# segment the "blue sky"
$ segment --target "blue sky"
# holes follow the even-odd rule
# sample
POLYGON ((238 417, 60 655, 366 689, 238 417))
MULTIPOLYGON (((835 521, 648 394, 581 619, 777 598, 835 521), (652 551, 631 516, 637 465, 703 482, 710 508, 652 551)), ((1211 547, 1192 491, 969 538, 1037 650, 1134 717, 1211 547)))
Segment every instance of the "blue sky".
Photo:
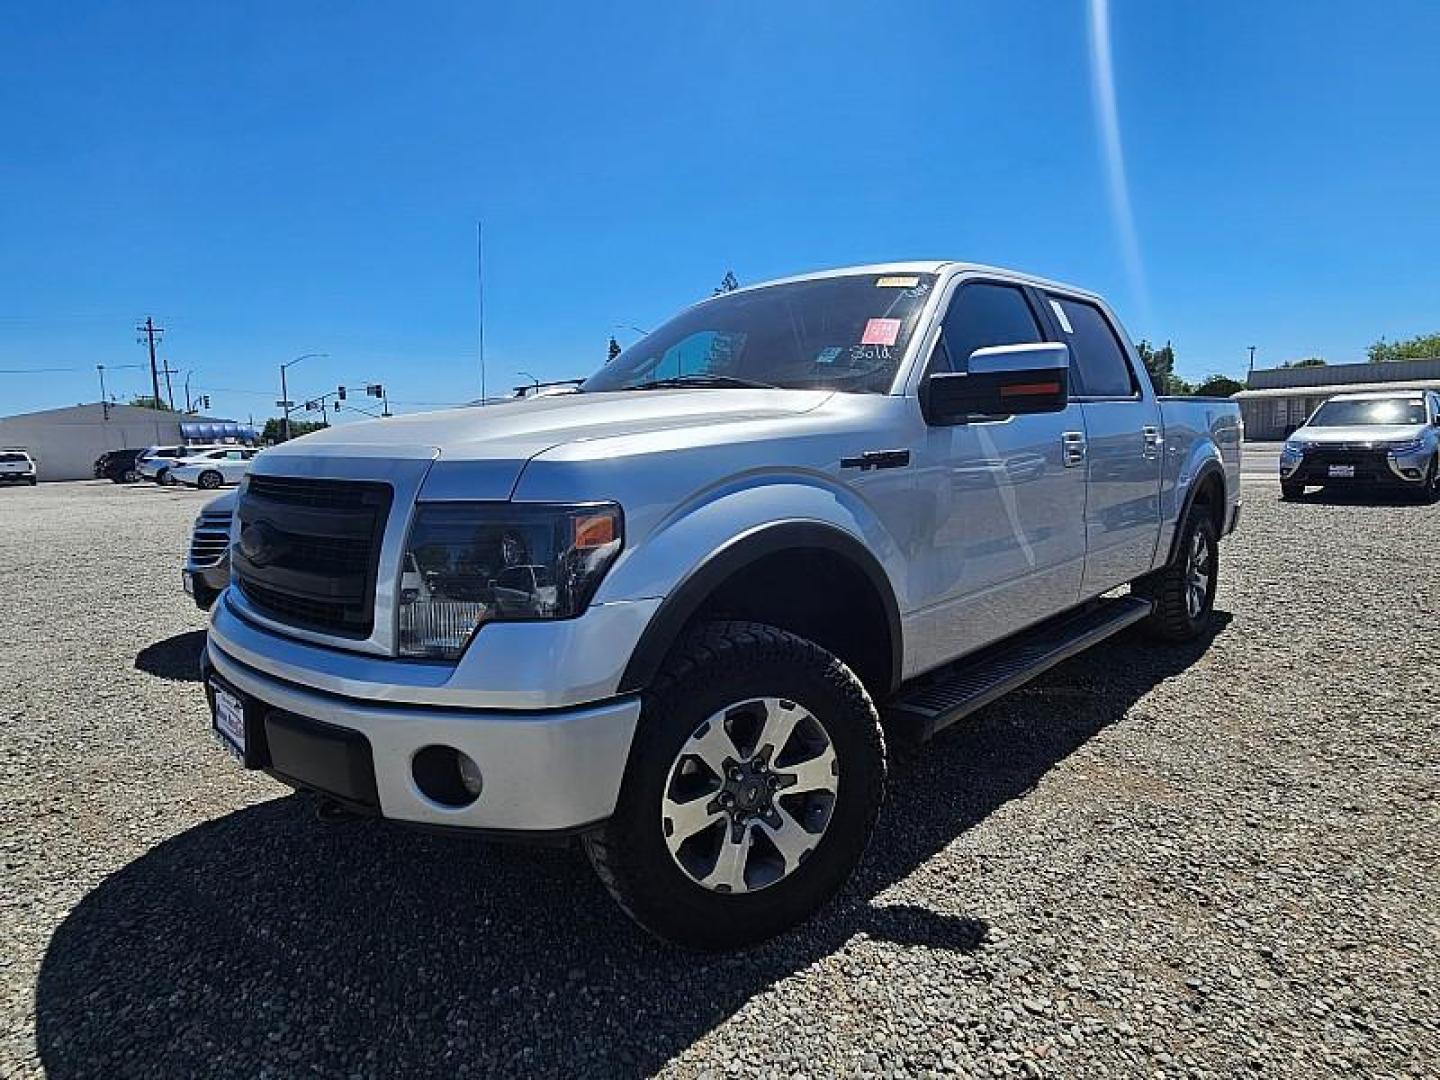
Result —
POLYGON ((1433 70, 1440 9, 1434 2, 1165 4, 1112 0, 1109 13, 1116 107, 1140 272, 1127 259, 1093 93, 1088 7, 1082 1, 880 4, 49 4, 12 5, 0 43, 0 237, 0 369, 72 367, 80 371, 0 376, 0 414, 97 399, 94 364, 109 365, 111 390, 146 392, 133 325, 149 312, 168 328, 161 354, 211 394, 216 415, 272 415, 281 359, 328 351, 293 368, 292 397, 367 378, 383 380, 404 409, 477 397, 475 220, 485 220, 486 348, 491 388, 584 374, 601 362, 614 324, 652 326, 733 271, 744 281, 865 260, 950 257, 1008 265, 1089 286, 1111 296, 1134 335, 1175 341, 1181 374, 1242 373, 1251 343, 1262 366, 1318 352, 1334 361, 1360 359, 1371 340, 1440 330, 1440 95, 1433 70))

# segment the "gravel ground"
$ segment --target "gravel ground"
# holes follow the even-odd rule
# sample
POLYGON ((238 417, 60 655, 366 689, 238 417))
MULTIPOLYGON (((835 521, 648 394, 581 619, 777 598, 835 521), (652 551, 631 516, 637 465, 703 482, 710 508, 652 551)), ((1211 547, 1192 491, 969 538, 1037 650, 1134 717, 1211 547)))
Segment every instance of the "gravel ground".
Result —
POLYGON ((857 882, 815 925, 747 955, 704 960, 650 942, 617 913, 575 851, 494 847, 371 823, 319 824, 310 800, 237 770, 209 737, 195 661, 204 621, 179 591, 177 565, 201 495, 78 483, 0 492, 0 1075, 666 1075, 1435 1076, 1440 1052, 1440 809, 1435 722, 1440 507, 1364 502, 1279 504, 1275 483, 1247 479, 1243 531, 1227 543, 1215 635, 1202 646, 1165 649, 1125 635, 984 711, 898 769, 881 828, 857 882))

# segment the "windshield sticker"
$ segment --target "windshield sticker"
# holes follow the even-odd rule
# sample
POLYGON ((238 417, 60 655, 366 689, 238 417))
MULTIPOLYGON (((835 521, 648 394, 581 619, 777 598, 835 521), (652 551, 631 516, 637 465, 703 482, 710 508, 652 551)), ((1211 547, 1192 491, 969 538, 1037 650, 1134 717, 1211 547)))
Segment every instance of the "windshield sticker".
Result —
POLYGON ((877 279, 876 286, 883 288, 912 288, 919 284, 919 276, 885 276, 877 279))
POLYGON ((832 364, 841 355, 844 350, 842 346, 833 346, 822 349, 819 353, 816 359, 816 364, 832 364))
POLYGON ((1074 330, 1062 306, 1058 301, 1051 299, 1049 302, 1054 312, 1064 331, 1068 334, 1073 334, 1074 330))
POLYGON ((865 345, 891 346, 895 344, 901 327, 902 320, 891 318, 872 318, 867 321, 860 344, 865 345))

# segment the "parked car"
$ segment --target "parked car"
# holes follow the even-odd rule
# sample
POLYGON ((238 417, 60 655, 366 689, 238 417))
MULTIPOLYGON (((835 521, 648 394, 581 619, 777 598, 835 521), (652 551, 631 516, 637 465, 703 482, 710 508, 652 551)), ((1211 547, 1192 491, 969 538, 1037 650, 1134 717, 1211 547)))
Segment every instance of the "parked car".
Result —
POLYGON ((207 451, 220 448, 214 444, 192 446, 178 445, 149 447, 143 451, 138 460, 137 468, 142 478, 165 484, 169 482, 168 471, 178 460, 207 451))
POLYGON ((37 483, 38 471, 36 463, 25 449, 21 448, 0 449, 0 483, 24 483, 33 486, 37 483))
POLYGON ((954 263, 900 263, 808 275, 723 294, 691 307, 621 354, 573 393, 345 426, 278 446, 260 457, 238 493, 231 585, 214 607, 203 665, 215 732, 244 764, 347 808, 409 823, 544 840, 577 835, 605 885, 629 916, 660 937, 702 950, 747 946, 808 918, 842 885, 862 854, 881 804, 888 740, 923 740, 1063 659, 1139 622, 1167 641, 1203 638, 1212 617, 1222 538, 1239 517, 1240 412, 1231 400, 1159 398, 1109 306, 1096 294, 1008 271, 954 263))
POLYGON ((95 478, 100 479, 108 479, 117 484, 136 482, 142 478, 138 466, 141 455, 145 453, 143 447, 110 451, 100 456, 95 463, 95 478))
POLYGON ((205 489, 214 489, 227 484, 237 484, 249 469, 252 459, 260 452, 253 448, 232 446, 213 450, 178 460, 170 468, 168 474, 171 483, 181 483, 205 489))
POLYGON ((1302 497, 1308 485, 1347 487, 1367 486, 1407 491, 1427 502, 1440 498, 1440 393, 1431 390, 1400 390, 1339 394, 1323 403, 1310 418, 1284 441, 1279 465, 1282 499, 1302 497))
POLYGON ((185 591, 201 610, 209 610, 229 580, 229 549, 232 519, 236 500, 236 492, 227 492, 206 503, 195 520, 186 561, 182 570, 182 583, 185 591))

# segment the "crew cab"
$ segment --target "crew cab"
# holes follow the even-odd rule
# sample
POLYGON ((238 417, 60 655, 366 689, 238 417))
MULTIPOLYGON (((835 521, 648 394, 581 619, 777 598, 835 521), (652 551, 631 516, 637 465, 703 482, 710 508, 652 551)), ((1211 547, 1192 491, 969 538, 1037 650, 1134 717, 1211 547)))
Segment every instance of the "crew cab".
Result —
POLYGON ((1282 498, 1295 499, 1304 495, 1307 485, 1346 487, 1368 486, 1406 491, 1429 503, 1440 496, 1440 394, 1432 390, 1398 390, 1337 394, 1319 406, 1305 424, 1295 430, 1284 442, 1279 463, 1282 498))
POLYGON ((1236 404, 1222 399, 1159 399, 1112 310, 1097 294, 1025 275, 966 263, 926 262, 859 267, 785 279, 700 301, 636 343, 570 393, 335 428, 266 451, 239 487, 229 586, 213 607, 204 666, 215 732, 243 764, 347 809, 425 826, 536 840, 578 837, 604 883, 629 916, 660 937, 699 950, 741 947, 782 931, 814 913, 851 873, 870 836, 884 790, 888 740, 923 740, 1068 656, 1138 622, 1169 641, 1202 638, 1212 617, 1222 537, 1236 526, 1241 426, 1236 404))

